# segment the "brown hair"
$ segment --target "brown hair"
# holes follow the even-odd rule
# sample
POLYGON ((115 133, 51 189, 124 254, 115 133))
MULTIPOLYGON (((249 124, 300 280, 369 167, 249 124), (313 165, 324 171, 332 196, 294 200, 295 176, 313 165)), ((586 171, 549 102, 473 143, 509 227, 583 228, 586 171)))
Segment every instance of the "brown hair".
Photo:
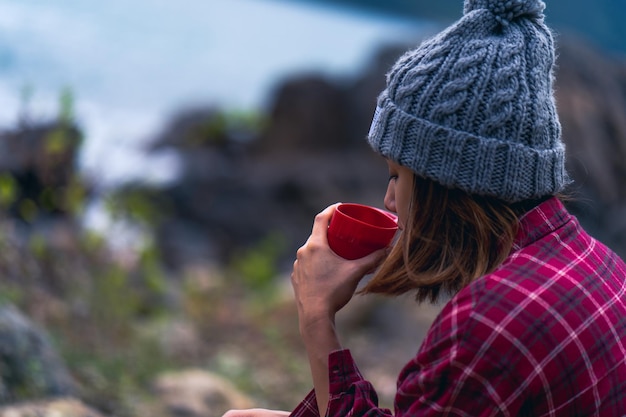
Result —
POLYGON ((477 278, 492 271, 500 265, 510 253, 517 233, 520 215, 539 202, 531 201, 519 204, 511 204, 495 198, 470 194, 457 189, 450 189, 430 180, 414 176, 413 198, 409 211, 409 219, 388 257, 370 281, 359 292, 397 295, 416 290, 416 301, 430 300, 435 303, 442 293, 454 294, 477 278))

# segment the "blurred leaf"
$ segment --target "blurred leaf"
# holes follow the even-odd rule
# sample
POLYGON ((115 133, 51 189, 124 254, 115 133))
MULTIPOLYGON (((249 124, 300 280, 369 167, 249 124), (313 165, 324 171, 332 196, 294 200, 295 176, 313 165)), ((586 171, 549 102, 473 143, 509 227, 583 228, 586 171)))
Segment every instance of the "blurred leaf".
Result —
POLYGON ((18 192, 18 187, 16 182, 12 175, 6 173, 4 174, 0 174, 0 206, 4 207, 8 207, 16 201, 18 192))
POLYGON ((10 285, 3 283, 0 286, 0 306, 5 304, 18 305, 21 303, 24 298, 24 290, 20 287, 16 285, 10 285))
POLYGON ((166 290, 166 278, 161 265, 161 259, 160 254, 157 248, 154 244, 148 244, 142 251, 140 261, 141 271, 144 277, 143 281, 146 286, 149 293, 159 296, 164 294, 166 290))
POLYGON ((46 187, 40 194, 39 199, 39 204, 42 209, 48 211, 52 211, 58 208, 58 200, 54 190, 50 187, 46 187))
POLYGON ((36 204, 33 200, 29 199, 25 199, 20 202, 18 208, 19 213, 22 219, 28 222, 34 221, 38 215, 39 210, 36 204))
POLYGON ((78 177, 74 177, 68 186, 64 189, 64 208, 74 215, 80 214, 85 207, 85 203, 87 198, 87 191, 84 185, 78 177))
POLYGON ((238 256, 234 257, 233 264, 234 271, 239 274, 245 284, 252 289, 263 291, 272 289, 278 274, 278 260, 284 248, 284 243, 283 239, 276 235, 270 235, 253 247, 246 250, 238 256))
POLYGON ((63 126, 59 126, 51 131, 46 137, 44 147, 46 153, 50 155, 55 155, 62 154, 68 150, 72 144, 72 138, 70 137, 70 133, 67 128, 63 126))
POLYGON ((108 195, 105 200, 105 206, 109 214, 115 219, 124 219, 139 223, 143 225, 151 226, 157 224, 161 219, 164 214, 164 209, 167 205, 163 199, 159 199, 158 194, 149 189, 130 187, 129 188, 118 190, 108 195))
POLYGON ((245 141, 259 132, 266 126, 267 122, 266 118, 258 111, 219 111, 206 118, 203 122, 199 123, 192 131, 188 140, 189 144, 199 146, 203 145, 222 146, 227 145, 230 140, 241 141, 245 141))
POLYGON ((29 249, 37 258, 42 259, 46 255, 47 249, 47 243, 44 236, 40 234, 36 233, 31 236, 29 243, 29 249))

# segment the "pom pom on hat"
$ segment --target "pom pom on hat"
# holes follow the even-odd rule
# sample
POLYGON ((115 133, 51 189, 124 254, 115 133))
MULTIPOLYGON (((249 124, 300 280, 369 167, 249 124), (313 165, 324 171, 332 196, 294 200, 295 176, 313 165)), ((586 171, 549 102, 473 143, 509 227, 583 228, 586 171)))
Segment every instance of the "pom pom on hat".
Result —
POLYGON ((465 0, 464 7, 464 15, 472 11, 482 9, 489 10, 500 24, 507 25, 517 19, 522 17, 543 19, 543 11, 545 8, 545 2, 538 0, 465 0))

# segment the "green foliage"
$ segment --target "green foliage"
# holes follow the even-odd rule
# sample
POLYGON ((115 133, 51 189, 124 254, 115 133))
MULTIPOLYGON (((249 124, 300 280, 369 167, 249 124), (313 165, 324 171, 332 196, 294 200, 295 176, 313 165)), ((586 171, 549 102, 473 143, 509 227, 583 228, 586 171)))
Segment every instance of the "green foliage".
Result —
POLYGON ((31 222, 35 220, 39 213, 39 210, 36 203, 32 200, 27 198, 28 199, 23 199, 19 202, 18 207, 18 211, 21 218, 28 222, 31 222))
POLYGON ((256 292, 266 293, 274 288, 275 284, 275 280, 278 275, 278 260, 285 248, 284 240, 279 235, 270 235, 251 248, 249 248, 233 258, 232 263, 232 269, 248 288, 256 292))
POLYGON ((265 116, 256 111, 244 111, 240 110, 238 111, 230 111, 226 117, 226 127, 233 129, 243 129, 257 132, 261 130, 266 126, 268 122, 265 116))
POLYGON ((105 206, 107 211, 112 218, 116 220, 127 220, 149 227, 157 225, 167 213, 167 203, 158 195, 158 191, 134 186, 130 186, 126 188, 114 191, 105 197, 105 206))
POLYGON ((133 331, 133 325, 139 319, 149 319, 158 317, 164 310, 164 306, 160 304, 164 297, 166 290, 166 277, 162 269, 157 251, 152 247, 147 247, 141 252, 137 271, 130 272, 119 265, 111 262, 103 269, 95 273, 93 277, 94 286, 89 296, 90 314, 96 325, 102 330, 122 339, 128 337, 133 331))
POLYGON ((228 130, 228 118, 222 113, 217 113, 216 115, 206 120, 196 128, 191 138, 193 144, 201 145, 205 143, 219 145, 223 144, 222 142, 226 140, 226 134, 228 130))
POLYGON ((258 391, 259 389, 257 382, 254 377, 254 369, 246 363, 245 359, 226 351, 221 351, 211 358, 210 367, 217 373, 223 376, 237 386, 247 391, 258 391))
POLYGON ((24 291, 20 286, 6 283, 0 286, 0 306, 7 304, 18 305, 23 301, 25 296, 24 291))
POLYGON ((267 122, 265 118, 261 113, 254 111, 219 111, 206 118, 203 122, 195 126, 188 139, 188 145, 195 146, 222 146, 227 145, 229 140, 252 136, 259 132, 266 126, 267 122))
POLYGON ((45 187, 39 196, 38 203, 43 210, 48 211, 52 211, 56 209, 59 205, 58 197, 53 188, 49 187, 45 187))
MULTIPOLYGON (((74 215, 78 215, 84 211, 85 203, 87 200, 87 189, 85 184, 76 176, 74 176, 68 185, 63 189, 63 202, 62 207, 68 212, 74 215)), ((45 194, 49 190, 44 190, 45 194)), ((56 201, 53 198, 52 201, 56 201)))
POLYGON ((227 303, 227 296, 225 293, 225 275, 223 271, 212 268, 193 268, 184 273, 182 286, 183 292, 183 307, 186 315, 204 329, 210 329, 206 332, 211 332, 216 323, 206 320, 206 316, 215 318, 227 303))
POLYGON ((41 396, 46 391, 46 383, 44 375, 45 374, 43 365, 40 360, 31 357, 19 363, 18 369, 14 369, 13 372, 11 384, 12 395, 16 401, 24 400, 41 396))
MULTIPOLYGON (((80 253, 87 255, 95 264, 90 267, 89 285, 82 285, 76 281, 67 282, 69 287, 64 290, 69 304, 79 302, 83 309, 79 317, 68 317, 53 327, 56 342, 65 361, 72 373, 83 386, 84 398, 90 403, 121 417, 136 415, 133 409, 136 396, 145 395, 145 388, 157 373, 174 366, 162 350, 156 335, 147 335, 139 330, 151 322, 157 321, 169 311, 163 302, 167 286, 167 278, 160 262, 161 257, 155 247, 149 245, 139 250, 137 261, 130 267, 114 261, 106 256, 107 249, 101 236, 89 232, 81 241, 80 253)), ((63 262, 62 258, 48 256, 48 261, 63 262)), ((36 239, 34 247, 40 246, 36 239)))
POLYGON ((44 150, 48 156, 52 156, 57 155, 61 155, 68 151, 73 145, 73 139, 68 129, 63 125, 59 125, 54 129, 46 136, 44 146, 44 150))
POLYGON ((166 291, 166 277, 162 267, 160 253, 154 244, 150 244, 145 246, 140 255, 140 267, 142 271, 144 285, 149 292, 158 296, 164 295, 166 291))
POLYGON ((8 209, 10 207, 14 206, 19 217, 27 222, 32 223, 43 213, 50 213, 58 211, 76 216, 80 214, 84 209, 87 198, 87 189, 85 184, 80 180, 78 176, 74 176, 66 186, 62 187, 45 187, 33 198, 25 197, 17 182, 8 174, 0 175, 0 208, 8 209))
POLYGON ((33 233, 30 237, 28 244, 29 249, 34 256, 38 259, 43 259, 46 257, 48 250, 47 242, 44 236, 37 233, 33 233))
POLYGON ((74 96, 72 91, 68 86, 61 91, 59 98, 59 106, 57 118, 57 126, 46 136, 44 144, 44 150, 49 156, 62 155, 68 151, 76 147, 76 139, 79 143, 83 140, 80 134, 77 136, 77 131, 73 128, 75 116, 74 103, 74 96))
POLYGON ((135 292, 130 288, 129 277, 126 272, 119 265, 111 264, 104 270, 94 276, 94 290, 91 294, 90 304, 94 320, 103 328, 107 327, 115 333, 127 330, 128 320, 132 318, 138 310, 138 304, 139 300, 135 292))
POLYGON ((0 208, 6 208, 12 205, 16 201, 18 194, 18 186, 13 176, 7 173, 2 173, 4 174, 0 174, 0 208))
POLYGON ((148 394, 146 390, 155 376, 164 371, 171 369, 176 366, 163 353, 157 341, 153 339, 134 337, 127 342, 113 347, 109 344, 91 349, 65 343, 61 344, 67 364, 77 379, 86 389, 83 394, 83 399, 90 404, 121 417, 137 415, 135 408, 137 399, 148 394))
POLYGON ((94 231, 88 230, 81 234, 80 239, 80 246, 88 256, 96 256, 100 253, 104 252, 106 244, 105 238, 100 234, 94 231))

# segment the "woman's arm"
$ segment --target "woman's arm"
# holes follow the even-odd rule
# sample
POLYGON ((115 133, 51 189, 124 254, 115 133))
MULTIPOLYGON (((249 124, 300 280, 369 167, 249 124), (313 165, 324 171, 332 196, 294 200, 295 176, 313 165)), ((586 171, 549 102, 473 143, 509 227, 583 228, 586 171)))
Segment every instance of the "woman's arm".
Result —
POLYGON ((359 282, 365 274, 374 269, 386 255, 386 250, 380 250, 360 259, 349 261, 338 256, 329 248, 326 235, 329 222, 337 205, 332 205, 316 216, 311 235, 305 244, 298 250, 291 277, 298 309, 300 332, 308 354, 319 412, 322 417, 327 409, 329 394, 328 356, 332 352, 342 348, 335 330, 335 314, 346 305, 353 296, 359 282))
POLYGON ((331 352, 341 349, 341 346, 335 331, 334 318, 321 317, 317 320, 311 319, 307 319, 301 320, 300 328, 300 332, 307 351, 316 397, 319 413, 323 416, 327 408, 329 397, 328 357, 331 352))

